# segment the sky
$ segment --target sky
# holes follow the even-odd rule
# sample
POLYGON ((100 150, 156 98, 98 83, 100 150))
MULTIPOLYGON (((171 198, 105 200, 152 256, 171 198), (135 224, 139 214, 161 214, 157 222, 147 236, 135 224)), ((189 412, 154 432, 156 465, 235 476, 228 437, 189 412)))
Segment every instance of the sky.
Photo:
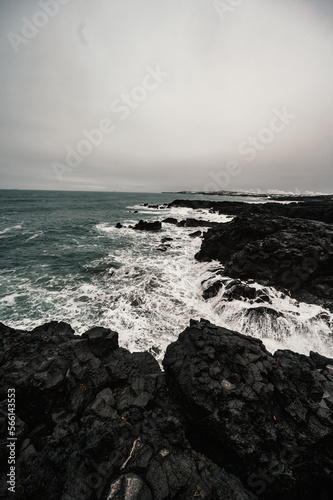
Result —
POLYGON ((0 149, 0 188, 137 192, 239 190, 333 193, 332 161, 333 157, 333 0, 4 0, 0 0, 0 149))

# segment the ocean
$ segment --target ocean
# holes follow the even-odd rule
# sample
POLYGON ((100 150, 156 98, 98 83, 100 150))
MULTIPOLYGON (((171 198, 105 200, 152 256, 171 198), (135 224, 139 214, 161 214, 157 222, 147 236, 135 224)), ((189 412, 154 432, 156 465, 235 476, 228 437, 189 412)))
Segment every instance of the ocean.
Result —
POLYGON ((79 335, 93 326, 103 326, 118 331, 120 345, 134 351, 149 350, 160 361, 168 344, 175 340, 191 319, 207 319, 216 324, 262 339, 269 351, 285 348, 307 354, 312 350, 330 357, 333 351, 332 315, 318 306, 300 303, 271 288, 265 288, 271 299, 273 308, 282 315, 248 314, 249 308, 255 306, 243 301, 223 301, 224 286, 216 297, 206 300, 202 297, 203 289, 218 279, 221 266, 218 262, 200 263, 193 259, 201 244, 201 239, 188 236, 197 229, 164 224, 161 232, 136 231, 127 227, 116 229, 115 224, 132 225, 142 219, 150 221, 173 217, 179 220, 189 217, 222 222, 230 221, 230 216, 183 208, 162 209, 143 207, 144 203, 159 206, 178 198, 244 201, 254 203, 268 201, 257 198, 237 198, 171 194, 36 191, 0 190, 0 321, 11 327, 29 330, 43 323, 53 320, 69 322, 79 335), (166 251, 160 251, 161 238, 172 238, 166 251))

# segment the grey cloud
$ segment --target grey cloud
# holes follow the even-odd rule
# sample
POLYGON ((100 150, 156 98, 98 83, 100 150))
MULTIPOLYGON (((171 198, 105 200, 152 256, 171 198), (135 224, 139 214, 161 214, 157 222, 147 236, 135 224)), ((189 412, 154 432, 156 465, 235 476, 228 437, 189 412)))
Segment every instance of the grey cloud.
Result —
POLYGON ((231 177, 227 188, 251 188, 333 192, 332 170, 333 107, 331 92, 333 85, 333 4, 327 0, 245 0, 221 21, 211 0, 101 0, 97 1, 73 0, 59 7, 59 12, 15 53, 7 33, 21 34, 23 16, 31 21, 43 2, 12 0, 1 4, 1 35, 0 64, 1 72, 0 125, 2 158, 0 162, 1 188, 67 189, 96 189, 134 191, 202 189, 212 181, 211 172, 218 176, 232 160, 240 163, 243 173, 231 177), (90 155, 60 181, 55 177, 51 162, 65 162, 66 147, 75 148, 84 138, 81 131, 95 129, 106 116, 114 122, 115 131, 105 136, 101 145, 93 147, 90 155), (273 109, 284 107, 297 116, 290 125, 261 150, 251 162, 238 152, 239 144, 256 135, 272 121, 273 109), (169 75, 133 109, 123 121, 111 108, 112 104, 141 85, 149 67, 158 66, 169 75))

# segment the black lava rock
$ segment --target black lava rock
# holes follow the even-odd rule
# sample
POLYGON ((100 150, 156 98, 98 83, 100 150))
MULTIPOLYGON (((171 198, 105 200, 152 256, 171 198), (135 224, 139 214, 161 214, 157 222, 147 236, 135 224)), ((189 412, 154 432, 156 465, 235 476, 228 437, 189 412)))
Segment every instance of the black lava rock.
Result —
MULTIPOLYGON (((299 202, 294 201, 288 204, 274 203, 258 203, 254 204, 242 202, 228 201, 189 200, 175 200, 169 204, 169 208, 176 207, 183 207, 197 209, 210 209, 217 213, 231 215, 268 215, 271 217, 281 216, 291 218, 299 218, 319 221, 331 224, 333 223, 333 200, 328 197, 320 199, 309 199, 305 201, 302 197, 299 202)), ((281 197, 280 200, 287 200, 292 198, 285 197, 281 197)))
POLYGON ((194 448, 242 479, 243 483, 262 499, 296 498, 309 499, 318 498, 323 500, 329 497, 333 489, 333 361, 313 354, 309 357, 288 351, 277 351, 274 356, 269 354, 260 340, 221 328, 204 321, 192 321, 191 326, 182 333, 177 341, 168 347, 163 364, 166 371, 168 385, 172 390, 173 395, 185 411, 186 435, 194 448))
POLYGON ((178 223, 177 219, 170 217, 167 218, 162 221, 165 223, 167 223, 177 225, 178 223))
POLYGON ((198 237, 199 237, 203 234, 202 233, 200 230, 189 234, 189 237, 193 238, 198 237))
POLYGON ((202 261, 218 260, 225 265, 225 274, 234 278, 246 279, 251 278, 264 285, 274 286, 283 291, 287 290, 297 299, 318 304, 333 309, 333 231, 331 226, 323 223, 306 220, 281 217, 272 218, 268 216, 238 216, 229 223, 221 224, 208 230, 204 235, 201 248, 196 258, 202 261))
POLYGON ((160 231, 162 227, 162 226, 161 222, 157 221, 151 222, 141 220, 132 228, 136 230, 155 231, 160 231))
POLYGON ((254 496, 245 489, 241 481, 192 448, 186 438, 180 409, 170 397, 164 374, 153 356, 147 352, 131 353, 118 346, 118 334, 111 330, 97 327, 89 330, 80 337, 65 323, 52 322, 37 328, 31 332, 16 330, 0 324, 1 365, 0 370, 0 499, 8 499, 12 494, 7 490, 8 456, 8 412, 7 407, 8 389, 15 389, 16 439, 15 443, 16 461, 16 488, 14 497, 21 500, 43 499, 58 500, 137 498, 143 500, 185 499, 199 497, 204 499, 223 498, 227 500, 254 500, 254 496))

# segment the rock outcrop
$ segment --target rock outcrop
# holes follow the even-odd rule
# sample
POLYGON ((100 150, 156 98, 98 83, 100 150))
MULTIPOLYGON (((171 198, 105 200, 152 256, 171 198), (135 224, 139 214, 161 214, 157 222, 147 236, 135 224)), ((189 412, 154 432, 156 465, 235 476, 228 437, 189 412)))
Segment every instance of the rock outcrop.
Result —
POLYGON ((165 219, 161 222, 177 225, 179 227, 212 227, 218 224, 217 223, 217 222, 208 221, 200 219, 190 218, 189 218, 179 221, 174 218, 170 217, 165 219))
POLYGON ((254 204, 242 202, 217 201, 199 200, 175 200, 169 204, 169 207, 183 207, 197 209, 208 209, 220 214, 239 215, 269 215, 272 217, 282 216, 292 218, 299 218, 313 220, 333 224, 333 200, 325 199, 327 200, 306 201, 298 203, 294 202, 286 204, 276 203, 258 203, 254 204))
POLYGON ((155 221, 151 222, 140 220, 134 227, 133 225, 133 229, 137 230, 154 231, 160 231, 162 227, 162 225, 160 221, 155 221))
POLYGON ((208 230, 204 235, 201 248, 195 258, 201 261, 219 260, 225 267, 225 274, 233 278, 239 278, 245 280, 251 278, 264 285, 274 286, 281 290, 287 290, 296 298, 303 301, 317 304, 332 309, 333 305, 333 227, 323 223, 301 219, 292 219, 284 217, 275 217, 254 215, 237 217, 230 222, 216 226, 208 230))
POLYGON ((15 389, 16 411, 15 453, 16 457, 16 498, 62 500, 98 499, 185 500, 193 498, 235 500, 276 499, 328 500, 333 489, 333 361, 313 352, 309 357, 288 351, 277 351, 274 356, 268 353, 260 340, 221 328, 202 320, 193 322, 167 350, 162 371, 153 356, 146 352, 132 353, 118 346, 118 333, 104 328, 93 328, 78 337, 67 323, 50 322, 30 332, 15 330, 0 324, 1 362, 0 372, 1 476, 0 498, 9 499, 6 472, 8 468, 7 399, 8 389, 15 389))
POLYGON ((194 448, 242 479, 243 483, 261 498, 278 500, 282 498, 295 499, 328 499, 333 489, 333 361, 312 352, 309 357, 288 351, 277 351, 272 357, 260 340, 221 328, 204 321, 192 323, 167 350, 163 364, 166 372, 167 382, 185 414, 186 435, 194 448))
POLYGON ((212 500, 216 498, 250 500, 255 498, 240 481, 190 446, 181 419, 182 413, 171 397, 172 389, 167 387, 165 377, 156 360, 147 352, 131 353, 118 346, 117 332, 102 328, 94 328, 78 337, 67 323, 52 322, 37 328, 31 332, 15 330, 0 324, 1 365, 0 370, 1 475, 0 498, 7 499, 13 494, 7 490, 8 456, 8 427, 7 399, 8 389, 15 389, 16 405, 15 458, 16 488, 14 498, 28 500, 37 499, 60 500, 106 499, 110 500, 127 498, 144 500, 187 499, 195 497, 212 500))

